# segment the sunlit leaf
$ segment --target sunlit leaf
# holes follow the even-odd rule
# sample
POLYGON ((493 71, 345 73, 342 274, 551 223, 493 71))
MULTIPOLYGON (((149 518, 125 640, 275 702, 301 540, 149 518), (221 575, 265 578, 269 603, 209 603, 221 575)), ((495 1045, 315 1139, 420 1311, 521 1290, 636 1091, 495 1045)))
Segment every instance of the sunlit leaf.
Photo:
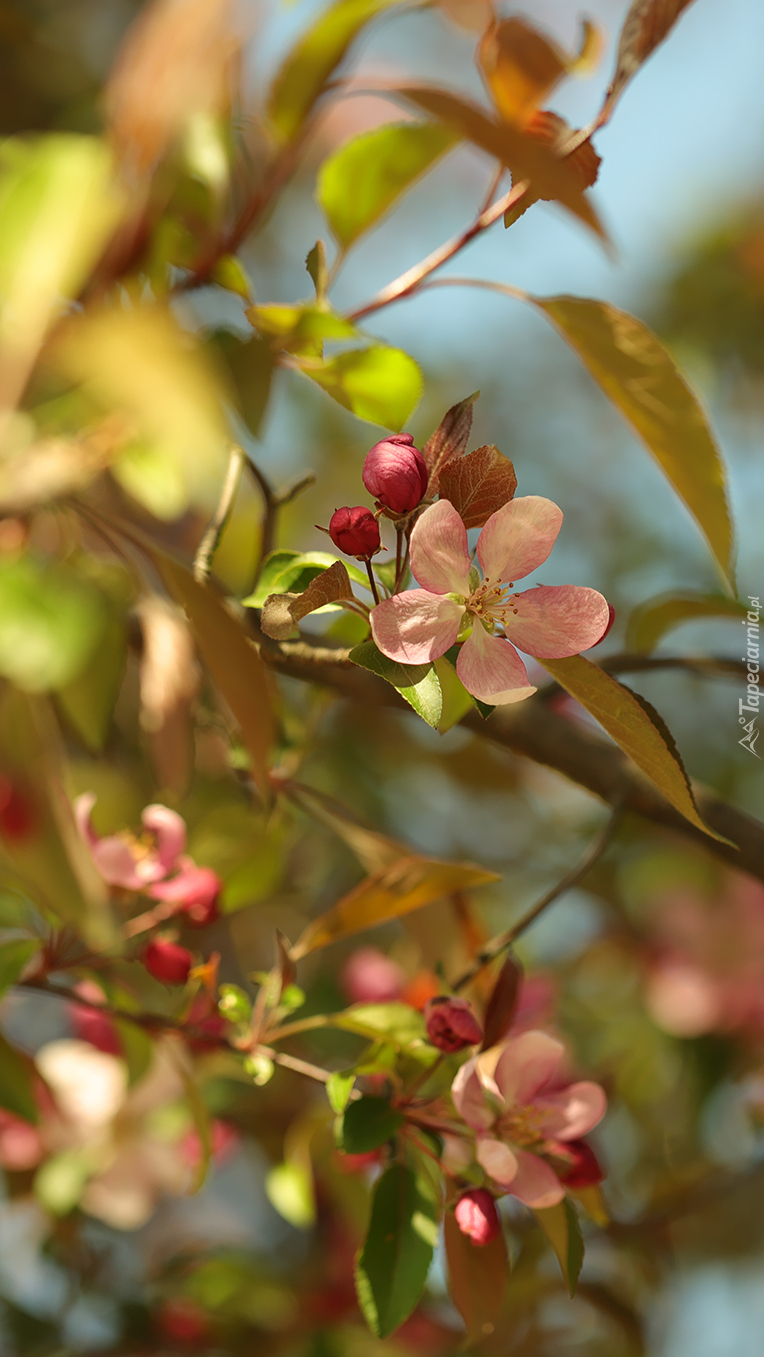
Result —
POLYGON ((343 1116, 340 1140, 340 1147, 345 1153, 356 1154, 366 1153, 377 1148, 392 1138, 404 1123, 404 1117, 400 1112, 393 1108, 387 1099, 369 1096, 364 1096, 347 1106, 343 1116))
POLYGON ((399 917, 453 892, 471 889, 498 879, 495 874, 469 863, 448 862, 410 854, 400 857, 390 865, 368 877, 320 917, 309 924, 293 949, 293 957, 297 959, 314 950, 393 918, 399 917))
MULTIPOLYGON (((317 551, 305 553, 300 553, 290 550, 280 549, 271 553, 263 564, 256 587, 252 594, 242 600, 242 606, 260 608, 270 594, 291 592, 300 593, 306 590, 311 581, 335 563, 339 559, 330 553, 317 551)), ((350 562, 343 562, 348 575, 352 581, 368 589, 368 580, 366 575, 350 562)))
POLYGON ((733 531, 728 503, 725 470, 704 411, 663 345, 640 321, 607 303, 566 296, 531 299, 550 319, 586 365, 591 375, 647 446, 701 528, 726 583, 734 590, 733 531))
POLYGON ((252 293, 252 285, 243 264, 236 255, 222 255, 217 261, 210 275, 211 280, 226 290, 249 300, 252 293))
POLYGON ((304 1230, 310 1229, 315 1221, 315 1204, 312 1180, 310 1173, 300 1162, 285 1162, 270 1169, 265 1180, 265 1190, 269 1200, 282 1217, 296 1228, 304 1230))
POLYGON ((441 123, 389 123, 354 138, 335 151, 324 163, 318 177, 317 198, 341 247, 346 250, 358 237, 377 223, 404 192, 458 141, 458 134, 441 123))
POLYGON ((438 728, 442 711, 442 696, 437 671, 433 664, 414 665, 398 663, 383 654, 372 640, 367 640, 349 652, 352 662, 383 678, 396 688, 418 715, 434 728, 438 728))
POLYGON ((300 38, 285 60, 273 83, 268 99, 268 112, 272 126, 282 141, 289 141, 297 134, 335 69, 343 59, 352 43, 369 21, 399 0, 335 0, 300 38))
POLYGON ((512 16, 488 27, 479 48, 479 60, 486 83, 503 119, 522 125, 567 73, 569 64, 563 52, 541 32, 521 17, 512 16))
POLYGON ((239 624, 210 590, 197 584, 190 573, 163 555, 157 554, 156 561, 170 593, 186 610, 204 662, 239 724, 252 762, 252 775, 265 801, 270 801, 269 765, 274 733, 270 688, 265 668, 255 647, 249 643, 239 624))
POLYGON ((36 1073, 31 1060, 18 1052, 0 1034, 0 1106, 30 1123, 36 1124, 39 1119, 37 1104, 34 1095, 34 1082, 36 1073))
POLYGON ((635 608, 630 615, 626 630, 625 643, 626 649, 638 652, 649 652, 656 646, 663 636, 682 623, 710 618, 729 618, 743 619, 746 614, 746 607, 737 600, 722 596, 715 597, 689 593, 668 593, 646 601, 635 608))
POLYGON ((102 595, 73 571, 44 565, 29 556, 16 560, 6 560, 0 567, 0 673, 28 692, 40 692, 65 686, 80 673, 97 646, 106 621, 106 611, 102 595))
POLYGON ((449 1292, 464 1321, 466 1329, 466 1342, 469 1346, 493 1334, 504 1304, 509 1277, 510 1267, 505 1238, 503 1232, 487 1245, 477 1246, 459 1229, 453 1211, 445 1211, 444 1230, 449 1292))
POLYGON ((301 370, 319 385, 340 404, 360 418, 398 432, 402 428, 420 399, 423 388, 422 372, 416 362, 404 351, 382 345, 375 345, 368 348, 349 351, 320 363, 303 360, 301 370))
POLYGON ((665 39, 680 16, 693 0, 634 0, 627 14, 621 31, 616 61, 616 69, 602 108, 596 120, 597 126, 604 125, 611 116, 616 103, 628 82, 652 53, 665 39))
POLYGON ((326 1090, 330 1105, 337 1115, 342 1115, 345 1111, 357 1076, 354 1071, 347 1073, 340 1071, 335 1071, 330 1074, 326 1084, 326 1090))
POLYGON ((274 594, 269 596, 263 605, 261 621, 262 628, 267 636, 281 640, 290 636, 301 619, 315 611, 320 611, 340 600, 354 598, 348 573, 343 562, 338 560, 325 570, 317 574, 302 594, 274 594))
POLYGON ((557 1256, 565 1283, 571 1296, 575 1295, 584 1255, 584 1246, 577 1214, 569 1199, 565 1197, 563 1201, 552 1207, 534 1210, 534 1214, 545 1232, 557 1256))
POLYGON ((386 1003, 352 1005, 333 1017, 333 1025, 372 1039, 383 1038, 403 1049, 419 1044, 426 1038, 426 1029, 423 1015, 410 1005, 399 1001, 391 1001, 386 1003))
POLYGON ((703 822, 698 811, 688 777, 673 739, 658 713, 640 696, 582 656, 560 659, 544 659, 540 661, 561 686, 590 713, 667 799, 688 821, 714 838, 722 839, 703 822))
POLYGON ((128 1086, 131 1087, 140 1080, 150 1067, 154 1058, 155 1046, 153 1040, 143 1028, 125 1019, 115 1019, 114 1022, 119 1038, 128 1073, 128 1086))
POLYGON ((356 1287, 360 1306, 372 1332, 379 1338, 388 1337, 408 1316, 422 1296, 437 1234, 437 1211, 429 1193, 424 1190, 422 1181, 410 1168, 396 1163, 385 1172, 376 1184, 368 1234, 356 1268, 356 1287))
POLYGON ((17 982, 28 963, 42 947, 42 941, 38 939, 12 939, 0 945, 0 995, 4 994, 7 990, 17 982))
POLYGON ((453 728, 471 708, 474 704, 474 700, 464 687, 451 661, 444 656, 433 661, 441 690, 442 706, 440 718, 437 729, 442 734, 453 728))
POLYGON ((460 457, 465 451, 472 425, 473 415, 473 406, 480 393, 476 391, 453 406, 447 411, 440 424, 423 446, 422 453, 430 474, 428 493, 432 494, 437 490, 440 470, 443 465, 452 458, 460 457))
POLYGON ((55 1216, 66 1216, 79 1202, 87 1182, 93 1171, 93 1159, 86 1149, 74 1147, 54 1154, 43 1163, 35 1175, 33 1186, 35 1196, 45 1209, 55 1216))
POLYGON ((460 515, 467 528, 482 527, 491 515, 513 498, 517 485, 517 479, 512 462, 492 444, 478 448, 461 458, 454 458, 444 464, 440 472, 439 485, 440 498, 449 500, 460 515))

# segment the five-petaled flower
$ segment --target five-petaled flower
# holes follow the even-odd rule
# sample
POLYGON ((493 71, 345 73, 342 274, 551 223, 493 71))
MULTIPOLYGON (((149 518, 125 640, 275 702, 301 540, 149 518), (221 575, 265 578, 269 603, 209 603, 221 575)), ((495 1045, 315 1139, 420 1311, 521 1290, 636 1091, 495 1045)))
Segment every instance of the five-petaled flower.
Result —
POLYGON ((562 524, 562 511, 548 499, 534 496, 511 500, 488 519, 478 538, 477 555, 484 578, 471 566, 466 529, 456 509, 445 499, 424 510, 411 535, 411 569, 421 586, 380 602, 371 615, 372 634, 379 649, 392 660, 414 664, 427 663, 445 654, 458 639, 465 639, 456 662, 457 672, 466 689, 475 697, 493 705, 520 701, 535 692, 515 645, 532 656, 551 659, 571 656, 600 642, 609 624, 609 607, 603 596, 593 589, 574 586, 539 586, 521 593, 513 592, 514 582, 529 575, 547 560, 562 524))
POLYGON ((91 812, 96 800, 95 794, 89 792, 81 795, 75 800, 75 816, 78 828, 89 849, 96 869, 108 884, 135 891, 144 891, 156 882, 164 880, 177 866, 186 843, 186 826, 181 816, 167 807, 157 804, 148 805, 142 813, 143 834, 140 838, 124 832, 102 837, 98 835, 91 821, 91 812))
POLYGON ((542 1209, 560 1202, 566 1191, 557 1174, 541 1155, 555 1153, 555 1142, 576 1142, 598 1124, 606 1109, 606 1098, 601 1086, 586 1080, 565 1086, 560 1084, 560 1066, 565 1053, 562 1044, 542 1031, 531 1031, 505 1041, 470 1059, 458 1072, 452 1087, 452 1098, 459 1113, 476 1134, 477 1161, 495 1183, 531 1207, 542 1209))

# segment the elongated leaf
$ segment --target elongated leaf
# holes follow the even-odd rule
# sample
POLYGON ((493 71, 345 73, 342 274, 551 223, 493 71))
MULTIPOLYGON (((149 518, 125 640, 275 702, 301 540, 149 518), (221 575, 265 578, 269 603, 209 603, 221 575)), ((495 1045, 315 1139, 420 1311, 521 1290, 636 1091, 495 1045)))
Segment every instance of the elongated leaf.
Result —
POLYGON ((577 1214, 571 1201, 566 1197, 563 1201, 552 1207, 534 1210, 534 1214, 544 1230, 557 1256, 565 1283, 572 1298, 575 1293, 584 1255, 584 1246, 577 1214))
POLYGON ((465 451, 471 429, 473 417, 473 406, 480 393, 476 391, 449 409, 438 427, 423 446, 422 453, 430 474, 428 493, 433 495, 438 487, 438 480, 441 468, 448 460, 461 456, 465 451))
POLYGON ((492 444, 474 450, 464 457, 450 460, 440 470, 439 495, 453 504, 468 529, 483 526, 490 516, 513 498, 517 485, 517 479, 512 462, 492 444))
POLYGON ((442 124, 406 122, 387 124, 354 138, 335 151, 323 164, 318 179, 317 198, 341 247, 345 250, 366 231, 376 224, 401 195, 459 140, 458 133, 442 124))
POLYGON ((261 625, 265 634, 281 641, 291 635, 297 623, 312 612, 322 610, 339 601, 354 598, 348 573, 343 562, 337 560, 325 570, 317 574, 303 593, 273 594, 266 599, 262 610, 261 625))
POLYGON ((296 960, 314 950, 393 918, 399 917, 456 891, 468 890, 499 879, 496 875, 470 863, 448 862, 410 854, 400 857, 390 865, 368 877, 323 915, 309 924, 293 949, 292 956, 296 960))
POLYGON ((368 1037, 372 1040, 383 1039, 404 1050, 421 1043, 426 1038, 426 1029, 423 1014, 408 1004, 398 1001, 372 1004, 355 1004, 334 1016, 332 1020, 334 1026, 368 1037))
POLYGON ((656 48, 664 41, 680 16, 693 0, 635 0, 627 14, 621 31, 614 75, 606 95, 605 101, 596 121, 597 126, 603 126, 611 116, 616 103, 626 85, 656 48))
POLYGON ((474 700, 464 687, 452 663, 444 656, 434 660, 435 670, 440 684, 442 699, 442 707, 440 720, 438 726, 439 733, 444 734, 460 721, 474 704, 474 700))
POLYGON ((0 945, 0 996, 17 982, 27 964, 43 945, 40 939, 14 939, 0 945))
POLYGON ((396 688, 418 715, 436 729, 441 719, 442 707, 442 693, 434 664, 416 665, 402 664, 391 660, 380 651, 371 639, 350 651, 350 659, 356 664, 383 678, 396 688))
POLYGON ((240 413, 251 433, 258 436, 267 408, 272 383, 275 354, 270 340, 255 336, 245 342, 227 330, 216 330, 207 337, 207 345, 222 362, 233 389, 232 393, 240 413))
POLYGON ((297 1229, 308 1230, 314 1224, 316 1211, 312 1179, 309 1169, 301 1162, 289 1161, 273 1167, 267 1174, 265 1182, 265 1190, 269 1200, 279 1214, 297 1229))
POLYGON ((34 1125, 39 1119, 37 1104, 33 1093, 35 1073, 31 1060, 18 1052, 0 1034, 0 1106, 34 1125))
POLYGON ((341 1134, 341 1148, 346 1153, 366 1153, 377 1148, 393 1137, 404 1123, 404 1116, 391 1106, 388 1100, 369 1096, 365 1096, 351 1103, 344 1112, 341 1134))
POLYGON ((567 73, 568 63, 562 51, 541 32, 521 17, 512 16, 489 27, 479 47, 479 62, 486 82, 502 117, 522 126, 567 73))
MULTIPOLYGON (((339 559, 330 553, 317 551, 305 553, 300 553, 290 550, 280 549, 271 553, 263 564, 256 588, 251 595, 241 601, 243 606, 261 608, 269 594, 292 592, 300 593, 307 589, 312 580, 335 563, 339 559)), ((343 563, 350 579, 368 590, 368 578, 358 567, 348 562, 343 563)))
POLYGON ((582 191, 580 178, 571 164, 537 139, 532 138, 510 123, 496 123, 477 106, 460 99, 445 90, 433 87, 403 86, 398 89, 399 94, 431 115, 440 119, 510 169, 516 181, 529 180, 540 197, 558 201, 604 240, 605 232, 591 203, 582 191))
POLYGON ((369 21, 398 0, 335 0, 334 4, 320 16, 290 52, 275 79, 269 95, 268 108, 271 123, 279 138, 285 142, 292 139, 300 129, 333 72, 343 59, 352 43, 369 21))
POLYGON ((380 1338, 388 1337, 411 1314, 423 1292, 437 1236, 437 1215, 434 1203, 413 1171, 396 1163, 384 1173, 376 1185, 368 1234, 356 1268, 356 1287, 360 1306, 373 1333, 380 1338))
POLYGON ((245 743, 252 759, 252 774, 264 800, 270 801, 269 762, 274 736, 274 727, 269 686, 265 668, 255 648, 247 640, 239 624, 211 592, 196 582, 190 573, 165 556, 156 553, 155 560, 170 593, 185 608, 205 664, 240 725, 245 743))
POLYGON ((703 409, 662 344, 641 321, 606 303, 567 296, 531 299, 545 313, 576 352, 596 382, 647 446, 703 532, 724 580, 734 593, 733 530, 728 506, 725 469, 703 409))
POLYGON ((342 1115, 347 1107, 355 1081, 356 1075, 353 1070, 347 1073, 340 1071, 334 1071, 329 1077, 326 1084, 326 1090, 331 1108, 338 1115, 342 1115))
POLYGON ((303 361, 301 370, 340 404, 360 418, 399 432, 421 397, 423 386, 421 370, 413 359, 402 350, 380 345, 341 354, 322 363, 303 361))
POLYGON ((487 1003, 484 1019, 484 1035, 481 1049, 487 1049, 501 1041, 508 1033, 515 1015, 523 976, 523 968, 515 958, 509 955, 502 965, 487 1003))
POLYGON ((678 594, 668 593, 647 601, 636 607, 630 616, 626 631, 625 644, 627 649, 639 652, 650 652, 665 634, 684 622, 709 618, 733 617, 739 619, 745 618, 745 606, 734 599, 693 594, 678 594))
POLYGON ((582 656, 540 661, 562 687, 588 711, 676 809, 698 828, 714 838, 722 839, 705 825, 699 814, 688 777, 671 735, 657 712, 640 696, 582 656))
POLYGON ((494 1332, 504 1304, 509 1277, 510 1267, 505 1238, 503 1232, 487 1246, 476 1246, 459 1229, 453 1211, 447 1211, 444 1220, 444 1230, 449 1292, 465 1323, 467 1346, 488 1337, 494 1332))

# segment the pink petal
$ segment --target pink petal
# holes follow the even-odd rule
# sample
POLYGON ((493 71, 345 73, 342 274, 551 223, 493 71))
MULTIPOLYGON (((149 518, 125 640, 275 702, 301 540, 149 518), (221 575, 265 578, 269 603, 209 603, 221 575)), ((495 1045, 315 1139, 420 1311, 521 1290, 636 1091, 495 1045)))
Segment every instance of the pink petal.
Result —
POLYGON ((505 1042, 503 1051, 496 1065, 494 1078, 503 1098, 508 1106, 516 1105, 526 1106, 535 1102, 537 1093, 547 1085, 555 1073, 564 1055, 564 1047, 560 1042, 542 1031, 531 1030, 505 1042))
POLYGON ((156 881, 169 874, 176 866, 178 857, 184 850, 186 842, 186 828, 184 820, 175 812, 159 804, 153 804, 146 807, 142 814, 142 821, 145 828, 156 835, 157 841, 156 851, 138 864, 137 869, 145 881, 156 881))
POLYGON ((99 837, 92 824, 91 813, 96 801, 96 793, 88 792, 82 794, 75 799, 74 806, 74 815, 76 824, 81 837, 91 849, 98 843, 99 837))
POLYGON ((510 1192, 531 1208, 544 1209, 552 1206, 562 1201, 565 1195, 565 1189, 551 1167, 543 1160, 532 1152, 517 1149, 515 1153, 517 1164, 517 1173, 511 1183, 510 1192))
POLYGON ((593 589, 574 586, 538 586, 519 595, 512 603, 513 610, 507 613, 504 625, 508 637, 523 651, 536 657, 557 658, 575 655, 599 642, 608 623, 609 607, 603 596, 593 589))
POLYGON ((385 600, 372 610, 370 621, 373 637, 379 649, 390 658, 402 663, 423 664, 444 654, 456 641, 465 609, 444 596, 421 589, 414 589, 385 600))
POLYGON ((143 880, 136 870, 136 859, 129 845, 116 834, 99 839, 92 848, 91 853, 96 869, 103 879, 109 884, 132 890, 140 890, 143 880))
POLYGON ((531 496, 515 499, 505 505, 489 518, 482 530, 477 545, 477 556, 485 576, 495 581, 513 581, 522 579, 546 561, 552 550, 563 520, 562 511, 551 501, 541 497, 531 496))
POLYGON ((480 1137, 477 1143, 476 1155, 478 1162, 490 1177, 500 1185, 506 1188, 513 1184, 518 1170, 518 1161, 514 1153, 504 1142, 486 1137, 480 1137))
POLYGON ((470 1127, 477 1131, 488 1130, 494 1121, 494 1117, 485 1100, 485 1088, 479 1076, 476 1058, 472 1057, 460 1068, 453 1082, 451 1091, 454 1104, 459 1114, 470 1127))
POLYGON ((467 691, 480 700, 493 705, 505 704, 520 701, 532 695, 536 690, 529 682, 525 667, 515 649, 505 638, 489 634, 477 619, 471 634, 461 648, 456 663, 457 673, 467 691))
POLYGON ((468 550, 467 531, 458 513, 447 500, 441 500, 428 508, 417 521, 411 536, 411 569, 416 580, 426 589, 436 594, 456 593, 465 596, 469 594, 470 555, 468 550))
POLYGON ((581 1081, 555 1093, 535 1098, 535 1108, 546 1113, 542 1127, 542 1134, 562 1140, 575 1140, 588 1133, 600 1122, 606 1111, 607 1102, 604 1090, 594 1082, 581 1081))

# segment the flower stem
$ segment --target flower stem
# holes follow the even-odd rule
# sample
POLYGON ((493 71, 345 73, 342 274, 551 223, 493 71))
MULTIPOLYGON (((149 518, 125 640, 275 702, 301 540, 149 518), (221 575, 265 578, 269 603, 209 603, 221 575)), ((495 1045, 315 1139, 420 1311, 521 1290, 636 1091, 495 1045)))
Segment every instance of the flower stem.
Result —
POLYGON ((376 582, 373 572, 370 559, 366 557, 365 564, 370 586, 370 588, 376 604, 379 604, 380 600, 376 582))

